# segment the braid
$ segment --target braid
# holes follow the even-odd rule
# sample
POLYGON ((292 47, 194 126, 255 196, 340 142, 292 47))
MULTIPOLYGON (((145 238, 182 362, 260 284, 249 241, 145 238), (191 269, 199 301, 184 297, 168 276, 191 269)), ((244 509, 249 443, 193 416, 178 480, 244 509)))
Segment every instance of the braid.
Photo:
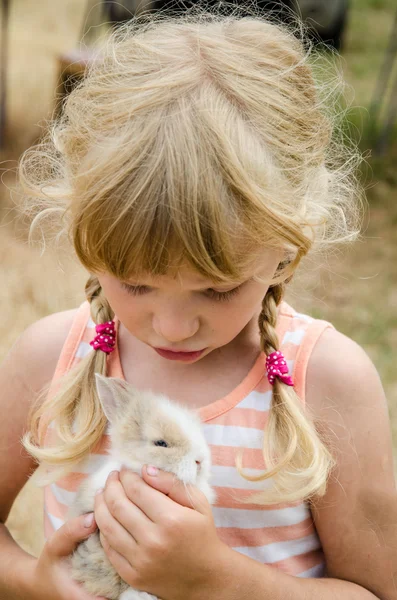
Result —
MULTIPOLYGON (((273 477, 273 488, 255 493, 242 502, 265 505, 279 503, 280 499, 284 502, 292 502, 324 494, 329 473, 335 463, 333 457, 320 439, 314 425, 302 408, 302 403, 293 388, 276 379, 272 388, 272 401, 264 437, 263 456, 267 470, 263 475, 253 476, 244 474, 242 466, 242 452, 237 457, 236 466, 240 474, 246 479, 252 481, 263 481, 273 477)), ((284 295, 285 281, 269 288, 262 302, 262 308, 258 320, 261 342, 261 350, 267 355, 279 349, 279 340, 276 332, 277 316, 277 309, 284 295)))
POLYGON ((261 344, 261 350, 267 355, 274 351, 278 350, 279 343, 276 331, 277 317, 277 309, 284 295, 284 284, 281 283, 269 288, 262 302, 262 308, 258 322, 260 332, 261 344))
POLYGON ((103 295, 101 286, 97 277, 93 275, 90 275, 85 287, 86 298, 90 304, 91 313, 91 317, 95 324, 105 323, 108 321, 113 320, 114 314, 107 300, 103 295))
MULTIPOLYGON (((114 314, 107 300, 102 293, 102 288, 97 277, 91 274, 87 281, 85 288, 86 297, 90 305, 91 318, 95 324, 100 324, 113 320, 114 314)), ((107 355, 100 351, 94 351, 91 355, 91 360, 86 371, 86 384, 92 379, 93 393, 98 403, 100 399, 96 398, 95 373, 106 375, 107 359, 107 355)))
MULTIPOLYGON (((54 471, 51 476, 53 481, 67 472, 70 467, 77 461, 83 458, 94 448, 101 438, 107 423, 97 392, 95 377, 96 372, 106 376, 107 366, 107 355, 103 352, 93 350, 63 378, 63 385, 58 393, 53 397, 49 396, 35 414, 32 435, 25 436, 23 442, 26 450, 35 457, 38 462, 42 461, 60 468, 54 471), (40 432, 40 418, 48 409, 54 420, 54 427, 56 434, 60 441, 59 446, 49 449, 40 447, 43 438, 40 432)), ((102 289, 97 277, 91 275, 86 283, 85 290, 87 299, 90 305, 92 319, 97 325, 114 319, 114 314, 108 302, 102 293, 102 289)))

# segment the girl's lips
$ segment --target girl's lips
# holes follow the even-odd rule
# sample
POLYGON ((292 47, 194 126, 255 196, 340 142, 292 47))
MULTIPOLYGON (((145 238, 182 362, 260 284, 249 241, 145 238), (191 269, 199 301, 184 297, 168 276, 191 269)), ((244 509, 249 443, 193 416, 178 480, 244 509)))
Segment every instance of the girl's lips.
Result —
POLYGON ((177 352, 166 349, 154 348, 155 351, 161 356, 169 360, 176 360, 180 361, 189 362, 195 360, 200 357, 203 352, 204 352, 205 348, 201 350, 192 352, 177 352))

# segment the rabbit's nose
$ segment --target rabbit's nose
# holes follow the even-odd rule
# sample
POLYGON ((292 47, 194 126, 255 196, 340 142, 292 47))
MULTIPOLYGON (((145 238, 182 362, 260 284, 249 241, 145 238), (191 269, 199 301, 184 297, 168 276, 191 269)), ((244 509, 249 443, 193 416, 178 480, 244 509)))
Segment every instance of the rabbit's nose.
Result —
POLYGON ((194 461, 196 462, 198 472, 201 468, 201 461, 199 460, 194 461))

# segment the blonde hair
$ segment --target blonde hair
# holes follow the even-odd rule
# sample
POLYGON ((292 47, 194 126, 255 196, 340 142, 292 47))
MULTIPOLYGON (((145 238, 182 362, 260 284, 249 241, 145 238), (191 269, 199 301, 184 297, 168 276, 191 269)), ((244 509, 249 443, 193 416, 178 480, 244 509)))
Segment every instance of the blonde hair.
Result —
MULTIPOLYGON (((250 270, 252 259, 268 249, 283 250, 285 256, 263 301, 259 322, 262 350, 267 354, 280 348, 275 328, 278 309, 286 283, 308 250, 355 238, 358 188, 353 174, 359 153, 334 141, 332 116, 325 95, 314 81, 309 49, 289 29, 259 16, 239 16, 235 5, 228 17, 197 8, 175 17, 153 14, 136 17, 111 35, 99 58, 88 68, 84 80, 67 96, 60 119, 53 123, 46 140, 24 153, 20 163, 20 180, 37 210, 33 228, 45 217, 62 216, 79 259, 91 274, 86 290, 94 323, 104 323, 114 316, 95 275, 106 271, 123 280, 140 273, 163 274, 183 260, 213 282, 240 280, 250 270)), ((323 496, 334 461, 294 390, 276 380, 263 451, 268 471, 256 480, 273 479, 274 486, 248 499, 264 505, 323 496)), ((23 438, 24 447, 39 461, 60 467, 71 465, 91 451, 102 435, 106 424, 94 384, 94 372, 106 374, 106 355, 93 351, 65 376, 57 393, 40 405, 33 416, 31 433, 23 438), (53 418, 61 446, 43 448, 43 415, 53 418)), ((240 456, 236 466, 246 479, 255 479, 244 474, 240 456)))

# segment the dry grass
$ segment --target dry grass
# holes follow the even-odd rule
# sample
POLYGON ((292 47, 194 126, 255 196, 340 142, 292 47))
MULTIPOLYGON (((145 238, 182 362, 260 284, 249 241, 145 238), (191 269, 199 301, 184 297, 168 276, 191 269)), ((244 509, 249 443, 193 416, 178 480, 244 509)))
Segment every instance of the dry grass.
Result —
POLYGON ((311 267, 300 280, 299 276, 289 292, 290 302, 298 309, 333 323, 337 329, 360 344, 370 356, 379 371, 388 399, 392 428, 397 475, 397 385, 395 363, 395 357, 397 345, 397 317, 395 309, 397 302, 397 248, 395 231, 397 224, 397 187, 384 181, 376 183, 370 194, 371 199, 370 220, 366 233, 362 240, 343 253, 333 255, 325 262, 311 267))
MULTIPOLYGON (((397 318, 395 312, 397 300, 397 246, 395 242, 395 228, 397 223, 396 181, 391 170, 371 191, 371 220, 364 241, 358 244, 346 256, 334 255, 304 278, 297 280, 287 297, 296 308, 333 322, 339 329, 363 345, 374 361, 383 379, 389 400, 395 444, 397 449, 397 389, 393 351, 397 346, 397 318)), ((14 0, 11 5, 9 98, 8 109, 8 148, 2 159, 15 158, 38 137, 45 118, 50 117, 54 104, 54 91, 58 75, 57 54, 75 46, 80 35, 86 3, 81 0, 41 0, 40 5, 24 0, 14 0)), ((2 213, 0 244, 0 272, 3 292, 0 296, 0 314, 5 314, 13 326, 2 333, 0 344, 0 360, 18 335, 32 322, 52 312, 74 307, 83 299, 84 272, 66 255, 58 258, 52 250, 43 255, 27 246, 25 229, 16 226, 7 187, 2 188, 0 197, 2 213)), ((355 0, 343 63, 346 76, 356 91, 355 103, 368 106, 390 27, 395 0, 355 0), (362 35, 369 21, 372 35, 362 35)), ((29 483, 15 503, 8 524, 16 540, 27 550, 37 555, 42 545, 42 525, 37 505, 41 500, 41 493, 29 483), (32 520, 32 514, 38 515, 37 520, 32 520)), ((6 186, 12 186, 12 173, 5 177, 6 186)), ((13 167, 13 163, 2 164, 3 169, 13 167)))
MULTIPOLYGON (((4 161, 16 157, 37 139, 54 108, 55 90, 58 74, 58 54, 75 47, 79 39, 87 3, 80 0, 69 0, 61 2, 41 0, 39 5, 25 0, 12 0, 11 5, 9 40, 9 64, 7 117, 7 149, 0 158, 4 161)), ((0 345, 1 360, 17 336, 32 322, 50 313, 74 307, 84 299, 84 272, 67 256, 56 256, 54 252, 48 252, 41 256, 39 251, 29 248, 26 241, 26 232, 16 225, 8 188, 12 187, 13 180, 12 173, 4 174, 4 170, 15 168, 15 162, 2 162, 4 187, 0 190, 0 205, 2 216, 0 234, 0 272, 3 292, 0 296, 0 311, 14 327, 3 330, 0 345)), ((43 543, 42 510, 42 492, 29 482, 16 501, 7 523, 16 541, 26 550, 35 555, 39 553, 43 543)))

